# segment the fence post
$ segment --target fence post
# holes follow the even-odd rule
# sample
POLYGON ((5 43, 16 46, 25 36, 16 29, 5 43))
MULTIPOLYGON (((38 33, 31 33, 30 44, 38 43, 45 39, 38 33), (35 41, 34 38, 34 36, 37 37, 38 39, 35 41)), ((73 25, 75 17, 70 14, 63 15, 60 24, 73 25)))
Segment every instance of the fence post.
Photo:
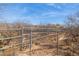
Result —
POLYGON ((56 32, 57 34, 57 55, 59 55, 58 46, 59 48, 58 44, 59 46, 58 39, 58 31, 56 32))
POLYGON ((32 28, 30 28, 30 45, 29 46, 30 50, 30 54, 31 56, 31 52, 32 44, 32 28))
POLYGON ((20 45, 20 51, 22 51, 23 45, 23 38, 24 40, 23 33, 23 27, 21 30, 21 34, 20 45))

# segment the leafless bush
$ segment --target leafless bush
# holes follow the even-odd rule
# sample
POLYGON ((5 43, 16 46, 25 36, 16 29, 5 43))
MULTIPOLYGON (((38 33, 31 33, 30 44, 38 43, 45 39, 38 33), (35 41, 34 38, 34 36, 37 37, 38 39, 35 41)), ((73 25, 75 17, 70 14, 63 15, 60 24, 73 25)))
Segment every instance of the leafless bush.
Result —
MULTIPOLYGON (((75 13, 74 15, 68 16, 68 18, 65 23, 65 27, 66 31, 65 30, 66 35, 65 35, 67 38, 68 42, 66 42, 70 44, 70 47, 73 51, 77 52, 79 51, 79 50, 76 50, 76 48, 78 48, 79 38, 79 14, 78 16, 79 12, 75 13), (76 47, 76 46, 77 46, 78 47, 76 47)), ((73 53, 74 56, 74 52, 73 53)))
POLYGON ((79 37, 79 18, 77 14, 74 15, 70 16, 69 16, 67 21, 66 22, 66 31, 68 36, 73 38, 72 39, 72 40, 77 42, 78 38, 76 37, 79 37))

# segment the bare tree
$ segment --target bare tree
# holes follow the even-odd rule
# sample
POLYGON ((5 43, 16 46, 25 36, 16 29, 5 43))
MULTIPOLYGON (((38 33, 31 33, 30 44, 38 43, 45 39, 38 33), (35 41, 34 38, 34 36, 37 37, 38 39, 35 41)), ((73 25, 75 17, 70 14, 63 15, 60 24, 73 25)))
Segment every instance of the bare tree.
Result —
POLYGON ((73 52, 73 56, 74 54, 74 52, 79 55, 79 54, 78 50, 79 52, 78 48, 79 38, 79 15, 78 17, 79 12, 78 12, 73 15, 69 16, 65 22, 65 26, 66 32, 65 30, 66 35, 65 35, 67 38, 67 42, 65 43, 69 43, 71 48, 73 52))
POLYGON ((74 41, 77 41, 76 37, 79 36, 79 18, 76 13, 75 15, 69 16, 68 19, 67 18, 65 25, 66 23, 66 30, 68 31, 66 31, 68 35, 72 37, 74 41))

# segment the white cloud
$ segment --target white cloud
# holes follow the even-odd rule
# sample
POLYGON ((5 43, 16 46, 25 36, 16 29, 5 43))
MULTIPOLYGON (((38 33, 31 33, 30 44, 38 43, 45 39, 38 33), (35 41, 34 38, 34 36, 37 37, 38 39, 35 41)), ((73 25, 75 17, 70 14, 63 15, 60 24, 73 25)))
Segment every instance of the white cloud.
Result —
POLYGON ((50 11, 52 12, 43 13, 42 16, 45 17, 51 17, 55 18, 59 17, 63 17, 67 15, 67 13, 62 13, 64 12, 60 13, 62 12, 56 12, 50 11))
POLYGON ((45 5, 54 6, 55 6, 55 3, 48 3, 45 5))
POLYGON ((61 6, 56 4, 57 3, 49 3, 45 5, 47 5, 53 7, 60 9, 63 8, 61 6))

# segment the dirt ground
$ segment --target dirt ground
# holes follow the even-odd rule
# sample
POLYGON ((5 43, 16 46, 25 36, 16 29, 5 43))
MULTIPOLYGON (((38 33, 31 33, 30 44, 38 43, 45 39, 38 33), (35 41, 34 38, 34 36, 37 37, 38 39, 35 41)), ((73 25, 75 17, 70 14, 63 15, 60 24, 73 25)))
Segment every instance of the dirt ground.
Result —
MULTIPOLYGON (((31 47, 31 51, 29 47, 29 45, 26 47, 23 48, 22 51, 20 51, 19 46, 15 48, 11 48, 4 51, 4 54, 5 56, 8 55, 8 56, 57 56, 58 55, 58 56, 64 56, 65 55, 67 56, 67 55, 73 55, 72 51, 73 52, 73 50, 71 46, 65 45, 65 41, 63 40, 64 39, 64 36, 63 35, 62 36, 61 35, 58 37, 59 39, 58 39, 59 40, 59 45, 57 45, 57 36, 52 36, 51 34, 50 36, 47 37, 45 37, 41 39, 42 38, 35 40, 32 41, 32 47, 31 47), (61 45, 59 46, 59 45, 61 45), (68 50, 69 49, 69 50, 68 50)), ((78 53, 74 51, 75 53, 74 55, 78 55, 78 53)))
POLYGON ((21 51, 16 54, 19 56, 31 56, 29 55, 34 56, 51 56, 54 55, 52 56, 56 55, 57 52, 56 51, 57 49, 56 48, 52 49, 49 47, 45 47, 37 45, 34 45, 34 43, 30 52, 30 49, 26 49, 25 51, 21 51))

